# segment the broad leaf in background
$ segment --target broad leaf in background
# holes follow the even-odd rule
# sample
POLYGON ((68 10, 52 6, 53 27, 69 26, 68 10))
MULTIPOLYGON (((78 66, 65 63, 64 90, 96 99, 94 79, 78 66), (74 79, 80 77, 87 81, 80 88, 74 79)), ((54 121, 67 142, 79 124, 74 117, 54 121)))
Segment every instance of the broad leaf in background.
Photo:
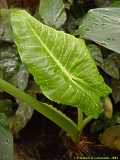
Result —
POLYGON ((90 10, 86 16, 83 20, 81 25, 80 25, 78 30, 76 30, 76 34, 86 39, 91 40, 105 47, 118 53, 120 53, 120 17, 120 8, 100 8, 98 9, 94 9, 90 10))
POLYGON ((25 63, 29 70, 33 75, 37 84, 39 84, 42 91, 48 98, 56 102, 64 104, 69 105, 80 107, 82 111, 91 116, 96 117, 102 112, 102 108, 99 105, 99 97, 108 95, 112 90, 104 83, 103 79, 97 70, 95 63, 91 57, 91 56, 85 45, 84 41, 80 39, 76 39, 76 38, 70 35, 60 31, 57 31, 39 22, 25 11, 19 10, 11 10, 11 22, 16 44, 23 63, 25 63), (21 27, 23 28, 21 31, 21 27))
POLYGON ((17 53, 15 47, 12 47, 10 44, 2 42, 0 44, 0 77, 1 77, 6 80, 10 81, 10 80, 16 72, 18 66, 19 60, 18 55, 17 57, 17 53))
MULTIPOLYGON (((29 106, 23 102, 17 100, 18 107, 15 114, 10 118, 10 125, 12 130, 14 134, 18 134, 19 131, 24 128, 31 118, 33 114, 34 111, 33 108, 29 106)), ((23 90, 25 90, 27 88, 28 84, 29 74, 25 66, 26 65, 21 64, 15 75, 12 77, 11 82, 20 89, 23 90)))
POLYGON ((18 88, 22 89, 20 90, 25 90, 26 89, 28 84, 29 74, 26 68, 22 63, 17 74, 17 84, 18 88))
POLYGON ((38 12, 38 14, 45 24, 56 28, 59 28, 65 23, 66 19, 65 7, 63 1, 64 0, 40 0, 39 14, 38 12))
POLYGON ((33 108, 32 108, 25 103, 23 102, 17 101, 19 105, 17 110, 15 114, 11 119, 11 125, 10 123, 11 127, 11 128, 14 134, 16 134, 22 129, 23 129, 31 118, 33 114, 33 108))
MULTIPOLYGON (((10 117, 10 125, 12 130, 15 135, 18 134, 19 131, 24 128, 31 118, 33 114, 34 111, 33 108, 22 102, 17 100, 18 107, 15 113, 15 114, 10 117)), ((12 80, 10 80, 12 84, 13 84, 17 87, 22 90, 25 90, 27 88, 28 84, 29 74, 25 66, 26 65, 21 64, 19 67, 19 68, 11 79, 12 80)))
POLYGON ((9 128, 8 121, 5 115, 4 114, 0 114, 0 160, 11 160, 15 159, 13 157, 13 138, 9 128))
POLYGON ((88 50, 89 48, 91 55, 92 53, 92 56, 96 62, 97 65, 99 66, 103 65, 103 56, 101 51, 99 47, 96 46, 98 45, 93 44, 89 44, 88 46, 88 50))
POLYGON ((101 67, 107 74, 116 79, 119 79, 120 77, 119 69, 113 58, 112 54, 110 55, 106 58, 105 57, 104 62, 102 66, 101 67))
POLYGON ((15 47, 8 43, 1 42, 0 45, 0 77, 10 82, 19 88, 23 90, 26 89, 28 82, 29 74, 26 68, 23 64, 22 65, 19 58, 19 54, 18 56, 17 51, 15 47))
POLYGON ((6 116, 9 117, 13 115, 14 111, 14 109, 13 109, 16 105, 16 103, 9 99, 0 99, 0 113, 5 113, 6 116))

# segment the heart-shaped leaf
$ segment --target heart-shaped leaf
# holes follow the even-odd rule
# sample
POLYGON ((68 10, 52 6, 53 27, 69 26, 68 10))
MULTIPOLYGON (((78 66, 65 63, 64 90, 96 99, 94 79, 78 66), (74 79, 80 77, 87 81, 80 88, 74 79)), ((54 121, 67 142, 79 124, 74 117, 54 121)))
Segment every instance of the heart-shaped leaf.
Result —
POLYGON ((102 96, 106 96, 111 90, 104 82, 102 77, 98 72, 95 63, 90 54, 83 40, 82 39, 78 39, 72 36, 61 31, 57 31, 50 27, 44 25, 31 16, 25 11, 19 10, 11 10, 11 21, 15 39, 22 61, 26 64, 29 70, 34 77, 37 84, 39 84, 42 91, 48 98, 56 102, 64 104, 69 105, 80 107, 82 111, 89 115, 93 115, 91 116, 96 117, 102 112, 102 108, 99 105, 99 98, 102 96))

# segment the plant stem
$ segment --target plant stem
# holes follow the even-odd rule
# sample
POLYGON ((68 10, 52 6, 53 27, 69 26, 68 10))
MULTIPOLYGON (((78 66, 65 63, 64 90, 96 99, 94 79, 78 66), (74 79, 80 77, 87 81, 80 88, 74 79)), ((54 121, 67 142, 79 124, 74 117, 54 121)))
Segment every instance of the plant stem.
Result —
POLYGON ((21 100, 27 104, 31 106, 36 110, 42 114, 50 120, 56 124, 60 127, 65 131, 67 132, 70 137, 71 135, 72 140, 76 143, 80 142, 79 141, 79 132, 76 124, 64 114, 60 111, 59 111, 55 108, 50 105, 43 103, 40 102, 31 96, 27 94, 19 89, 18 89, 9 83, 4 80, 0 79, 0 88, 11 95, 21 100))
POLYGON ((82 132, 85 127, 93 118, 92 116, 90 116, 86 117, 82 122, 80 126, 79 124, 79 128, 80 134, 82 132))
POLYGON ((78 130, 80 130, 82 122, 83 122, 83 114, 80 109, 81 108, 77 108, 78 114, 78 130))

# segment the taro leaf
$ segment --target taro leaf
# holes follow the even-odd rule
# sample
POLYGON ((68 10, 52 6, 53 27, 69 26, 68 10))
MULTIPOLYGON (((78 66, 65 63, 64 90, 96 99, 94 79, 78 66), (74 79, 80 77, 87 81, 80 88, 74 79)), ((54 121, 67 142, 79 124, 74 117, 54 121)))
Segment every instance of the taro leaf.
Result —
POLYGON ((92 55, 92 56, 96 62, 97 65, 100 66, 103 64, 103 56, 101 51, 99 47, 96 46, 98 45, 93 44, 89 44, 88 47, 90 51, 90 52, 92 55))
POLYGON ((44 23, 48 25, 56 28, 60 28, 64 23, 66 21, 66 17, 65 8, 64 4, 62 0, 42 0, 40 1, 39 14, 40 18, 42 19, 44 23))
POLYGON ((76 30, 76 34, 83 38, 91 40, 105 47, 118 53, 120 53, 120 17, 120 8, 100 8, 98 9, 94 9, 90 10, 86 16, 83 20, 82 24, 80 25, 78 30, 76 30))
POLYGON ((112 55, 109 55, 105 60, 104 58, 104 62, 102 66, 101 67, 107 74, 116 79, 119 79, 120 77, 119 73, 119 69, 117 65, 114 60, 112 55))
POLYGON ((11 21, 14 34, 15 41, 17 45, 23 63, 25 63, 29 70, 33 75, 37 84, 39 85, 43 93, 50 99, 58 103, 80 107, 82 111, 91 116, 96 117, 102 112, 102 108, 99 105, 99 99, 101 96, 105 96, 109 94, 111 90, 104 82, 102 76, 98 72, 97 68, 94 61, 91 56, 83 40, 82 39, 78 39, 72 36, 61 31, 56 31, 56 30, 41 23, 31 16, 25 11, 19 10, 11 10, 11 21))
POLYGON ((6 9, 0 9, 0 40, 8 41, 12 41, 11 30, 9 20, 9 11, 6 9))
POLYGON ((13 138, 9 128, 7 119, 5 115, 4 114, 0 114, 0 160, 13 160, 13 138))

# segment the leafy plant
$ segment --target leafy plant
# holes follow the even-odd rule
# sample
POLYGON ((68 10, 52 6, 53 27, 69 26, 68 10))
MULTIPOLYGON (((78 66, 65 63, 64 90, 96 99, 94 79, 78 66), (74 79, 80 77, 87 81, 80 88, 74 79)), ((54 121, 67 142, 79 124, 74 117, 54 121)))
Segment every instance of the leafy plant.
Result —
POLYGON ((97 69, 94 62, 89 53, 85 45, 83 40, 79 40, 70 35, 66 34, 63 32, 57 31, 37 21, 24 11, 17 14, 13 12, 11 20, 16 43, 22 60, 24 64, 26 64, 30 72, 34 77, 36 82, 40 87, 43 93, 50 99, 58 103, 69 105, 78 106, 84 112, 88 115, 92 115, 93 117, 97 117, 102 110, 99 106, 99 97, 107 95, 110 91, 109 87, 105 85, 102 78, 98 73, 97 69), (24 23, 24 31, 19 30, 18 23, 22 24, 15 18, 19 16, 24 23), (87 67, 90 69, 88 76, 87 67), (94 101, 90 101, 93 97, 94 101), (94 74, 96 76, 94 79, 94 74), (86 101, 83 100, 86 98, 86 101), (19 37, 19 41, 17 40, 19 37), (71 46, 71 48, 68 47, 71 46))
POLYGON ((66 131, 71 137, 74 142, 79 142, 79 135, 87 123, 93 118, 97 118, 102 111, 99 101, 101 96, 106 96, 110 93, 110 89, 104 82, 102 78, 98 72, 95 64, 89 53, 85 44, 83 40, 77 39, 70 35, 66 34, 63 32, 57 31, 49 27, 42 24, 35 19, 26 12, 21 10, 11 10, 11 20, 15 41, 17 45, 21 59, 22 59, 23 63, 27 65, 28 69, 33 76, 36 82, 40 87, 43 93, 50 99, 58 103, 74 106, 78 108, 78 125, 77 125, 65 115, 61 112, 49 105, 39 102, 34 98, 16 88, 10 84, 1 79, 0 84, 1 89, 20 99, 31 106, 51 120, 66 131), (80 118, 83 111, 87 116, 84 120, 80 118), (21 31, 21 27, 23 28, 21 31), (68 47, 71 46, 71 48, 68 47))

